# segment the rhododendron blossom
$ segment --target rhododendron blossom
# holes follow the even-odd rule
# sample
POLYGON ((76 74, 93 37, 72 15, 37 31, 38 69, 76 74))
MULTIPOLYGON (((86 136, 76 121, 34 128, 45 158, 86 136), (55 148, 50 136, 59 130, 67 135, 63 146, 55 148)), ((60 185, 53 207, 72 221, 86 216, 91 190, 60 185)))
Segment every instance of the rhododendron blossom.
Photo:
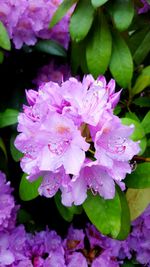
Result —
POLYGON ((68 80, 59 84, 52 82, 42 83, 37 91, 30 90, 26 91, 27 100, 29 105, 24 105, 23 109, 18 118, 18 130, 20 133, 16 139, 15 145, 24 155, 21 161, 21 167, 28 175, 28 180, 34 180, 41 176, 43 180, 39 188, 39 193, 47 197, 52 197, 60 189, 62 193, 62 203, 67 206, 71 206, 72 204, 79 205, 83 203, 87 196, 87 189, 91 190, 94 194, 98 194, 107 199, 113 198, 115 194, 115 182, 120 186, 123 191, 125 187, 122 181, 125 177, 127 173, 131 173, 131 167, 128 161, 136 154, 140 151, 138 142, 134 142, 129 138, 134 129, 133 125, 129 126, 123 125, 118 117, 113 114, 113 110, 119 100, 120 92, 115 93, 115 81, 111 79, 107 85, 105 78, 101 75, 96 81, 90 74, 84 77, 82 82, 72 77, 68 80))

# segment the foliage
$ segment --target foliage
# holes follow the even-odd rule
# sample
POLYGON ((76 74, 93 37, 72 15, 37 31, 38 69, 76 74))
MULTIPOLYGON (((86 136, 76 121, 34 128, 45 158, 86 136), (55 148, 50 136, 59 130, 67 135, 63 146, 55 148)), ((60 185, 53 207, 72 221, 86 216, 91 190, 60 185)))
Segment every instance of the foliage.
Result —
MULTIPOLYGON (((150 107, 150 31, 150 21, 149 12, 144 14, 138 14, 137 10, 141 7, 140 1, 126 0, 128 1, 118 0, 64 0, 54 14, 49 25, 50 30, 58 24, 71 7, 72 13, 68 29, 70 36, 70 43, 68 49, 64 48, 63 45, 51 39, 47 40, 38 39, 37 43, 33 46, 23 46, 20 50, 16 50, 3 23, 0 20, 0 62, 1 86, 4 96, 2 96, 0 114, 0 143, 1 169, 6 172, 15 188, 15 192, 18 202, 22 202, 25 218, 27 213, 29 217, 33 210, 32 201, 40 201, 39 209, 43 209, 42 202, 38 189, 42 181, 43 177, 40 173, 39 179, 30 183, 26 178, 26 173, 22 174, 21 170, 19 166, 19 161, 24 155, 14 147, 14 142, 16 135, 18 117, 23 101, 24 103, 25 88, 29 89, 35 87, 34 79, 39 68, 49 61, 56 60, 57 64, 65 63, 69 64, 73 74, 77 77, 82 77, 89 72, 96 78, 100 75, 104 74, 109 79, 112 77, 116 80, 118 92, 122 87, 121 97, 120 101, 115 109, 115 114, 119 116, 124 125, 134 125, 134 130, 130 138, 135 142, 139 142, 141 150, 138 155, 134 156, 130 163, 133 168, 132 172, 126 176, 125 181, 126 189, 122 192, 116 184, 115 198, 107 200, 89 190, 87 198, 82 206, 76 206, 66 207, 62 205, 59 192, 55 195, 51 210, 49 210, 50 216, 54 216, 58 212, 57 216, 61 215, 60 220, 63 224, 80 220, 86 223, 89 219, 102 234, 121 240, 125 239, 129 235, 130 229, 131 221, 137 218, 143 212, 150 202, 149 192, 150 188, 150 115, 149 107, 150 107), (8 74, 6 70, 8 67, 8 74)), ((122 266, 137 266, 130 262, 126 261, 122 266)), ((45 222, 50 224, 50 219, 45 222)), ((36 222, 36 214, 34 219, 36 222)))

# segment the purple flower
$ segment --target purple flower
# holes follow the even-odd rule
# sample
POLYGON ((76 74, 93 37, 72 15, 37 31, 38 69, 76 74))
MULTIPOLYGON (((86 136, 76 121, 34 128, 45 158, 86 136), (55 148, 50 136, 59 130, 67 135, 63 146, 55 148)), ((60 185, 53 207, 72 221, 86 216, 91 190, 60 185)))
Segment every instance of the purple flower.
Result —
POLYGON ((63 245, 65 249, 66 253, 69 253, 80 250, 80 249, 84 249, 84 241, 85 235, 83 231, 84 230, 75 229, 71 226, 68 231, 67 238, 63 241, 63 245))
POLYGON ((111 255, 109 251, 106 250, 100 254, 101 255, 97 257, 93 262, 91 266, 92 267, 104 266, 107 267, 118 267, 120 266, 116 259, 113 257, 111 255))
POLYGON ((145 0, 140 0, 143 6, 142 7, 138 9, 138 14, 147 13, 150 9, 150 4, 145 0))
POLYGON ((128 162, 136 154, 140 151, 138 142, 134 142, 128 137, 132 134, 134 127, 132 126, 126 126, 122 124, 119 118, 113 115, 110 115, 101 119, 97 127, 96 128, 92 127, 91 131, 92 135, 95 145, 96 153, 95 151, 95 156, 99 163, 101 165, 108 168, 108 172, 111 177, 116 181, 120 181, 125 178, 126 173, 131 173, 131 168, 128 162))
POLYGON ((62 65, 58 64, 54 61, 52 61, 47 65, 46 65, 40 69, 39 69, 37 77, 33 82, 38 86, 39 86, 43 83, 46 83, 50 81, 58 83, 60 86, 62 82, 62 81, 66 81, 71 75, 71 71, 68 65, 66 64, 62 65))
POLYGON ((128 242, 130 250, 136 254, 136 257, 137 261, 143 265, 150 266, 150 237, 149 239, 150 233, 150 206, 148 206, 146 210, 143 213, 143 214, 138 217, 132 224, 133 228, 131 234, 130 234, 128 242))
POLYGON ((13 41, 17 49, 21 48, 23 44, 32 45, 36 43, 38 37, 45 39, 53 39, 59 42, 67 48, 69 41, 69 32, 68 28, 69 20, 71 13, 71 11, 67 13, 67 14, 53 29, 49 29, 49 23, 54 13, 60 4, 61 4, 62 0, 36 0, 38 1, 30 0, 13 0, 9 1, 5 0, 2 0, 0 8, 0 20, 3 22, 7 29, 10 37, 13 41))
POLYGON ((74 267, 78 266, 83 267, 88 267, 88 265, 86 259, 83 255, 82 253, 78 252, 74 252, 73 254, 69 255, 68 254, 67 261, 67 267, 74 267))
POLYGON ((27 258, 24 252, 25 249, 26 235, 24 228, 25 227, 19 226, 21 227, 14 228, 12 231, 8 232, 2 232, 0 235, 0 266, 6 266, 12 264, 11 266, 16 266, 18 265, 13 265, 13 263, 20 261, 26 260, 27 258))
POLYGON ((33 235, 25 232, 24 226, 19 226, 8 232, 2 232, 0 235, 0 266, 2 267, 6 266, 17 267, 56 267, 54 266, 62 267, 66 267, 64 255, 64 251, 61 238, 57 235, 55 231, 42 231, 33 235))
POLYGON ((97 193, 106 199, 110 199, 114 197, 115 193, 115 182, 124 190, 125 186, 122 181, 125 177, 127 173, 131 173, 131 167, 129 163, 133 156, 139 152, 139 143, 133 141, 129 138, 133 131, 133 127, 123 125, 118 117, 113 115, 113 109, 119 100, 120 92, 115 93, 115 83, 113 79, 107 84, 105 78, 101 75, 96 81, 90 74, 84 77, 82 82, 72 77, 68 80, 60 84, 52 82, 42 83, 38 91, 30 90, 26 91, 27 100, 29 105, 23 106, 23 111, 18 118, 19 123, 18 128, 19 134, 15 141, 16 147, 25 155, 21 160, 21 166, 24 172, 28 174, 28 180, 34 180, 42 175, 43 180, 39 190, 40 195, 51 197, 60 189, 62 193, 62 203, 67 206, 83 204, 87 196, 87 190, 90 189, 94 194, 97 193))
POLYGON ((6 182, 6 178, 5 174, 0 171, 0 231, 2 231, 5 229, 10 229, 14 228, 15 224, 17 209, 18 209, 17 205, 15 208, 15 204, 13 196, 11 195, 12 191, 12 189, 10 186, 10 182, 6 182))

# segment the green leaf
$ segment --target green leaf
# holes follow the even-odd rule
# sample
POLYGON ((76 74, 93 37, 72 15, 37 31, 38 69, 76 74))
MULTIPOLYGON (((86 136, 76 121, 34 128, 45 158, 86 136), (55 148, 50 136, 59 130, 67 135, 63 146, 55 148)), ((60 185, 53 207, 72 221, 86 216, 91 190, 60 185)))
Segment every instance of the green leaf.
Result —
POLYGON ((11 155, 14 161, 18 162, 23 156, 23 152, 22 154, 19 150, 18 151, 14 145, 14 140, 15 142, 16 135, 12 135, 10 141, 10 149, 11 155))
POLYGON ((150 186, 150 163, 146 162, 138 164, 136 170, 126 177, 125 181, 126 185, 130 188, 135 188, 140 189, 149 188, 150 186))
POLYGON ((30 182, 28 181, 26 177, 27 177, 27 174, 23 174, 23 176, 22 176, 19 188, 19 194, 20 198, 24 201, 29 201, 35 198, 39 195, 38 190, 39 187, 42 181, 42 177, 39 177, 36 181, 30 182))
POLYGON ((129 208, 125 194, 121 190, 118 185, 117 187, 116 185, 116 189, 118 193, 120 199, 121 209, 121 226, 119 234, 117 235, 117 239, 122 240, 126 239, 130 232, 130 213, 129 208))
POLYGON ((92 4, 94 7, 98 7, 106 3, 108 0, 91 0, 92 4))
POLYGON ((141 73, 136 80, 134 87, 131 90, 131 95, 133 96, 141 92, 147 87, 150 85, 150 66, 148 66, 144 68, 141 73))
POLYGON ((139 27, 137 30, 133 30, 133 32, 129 37, 128 43, 132 53, 133 55, 137 49, 138 48, 140 44, 143 40, 148 31, 149 31, 150 27, 148 26, 146 27, 141 27, 143 28, 139 30, 139 27))
POLYGON ((67 12, 71 7, 72 5, 78 1, 79 0, 64 0, 59 6, 53 16, 50 22, 50 23, 49 27, 51 28, 63 18, 67 12))
POLYGON ((78 68, 81 67, 82 71, 85 73, 89 73, 86 60, 85 54, 86 42, 84 41, 82 41, 78 43, 74 42, 72 42, 71 47, 71 66, 73 74, 76 75, 77 73, 78 68))
POLYGON ((71 45, 71 66, 72 72, 75 76, 77 73, 77 71, 80 65, 80 61, 82 56, 83 49, 82 51, 82 42, 80 43, 72 42, 71 45))
POLYGON ((127 118, 133 119, 134 120, 140 122, 139 117, 138 119, 137 115, 133 112, 130 111, 126 113, 125 116, 127 118))
POLYGON ((117 83, 124 88, 126 88, 131 82, 132 77, 133 73, 133 62, 132 58, 131 53, 124 39, 117 32, 113 32, 113 39, 112 54, 110 62, 110 70, 117 83))
POLYGON ((71 17, 70 26, 70 34, 73 40, 74 41, 78 42, 84 39, 89 31, 91 27, 93 21, 94 15, 94 9, 90 1, 91 0, 80 0, 77 5, 74 12, 71 17))
POLYGON ((3 152, 6 159, 7 160, 8 159, 7 154, 6 148, 4 143, 1 137, 0 138, 0 148, 3 152))
POLYGON ((114 115, 118 115, 122 110, 120 105, 117 105, 114 110, 113 113, 114 115))
POLYGON ((0 113, 0 128, 1 128, 12 125, 16 123, 17 123, 18 119, 18 114, 20 113, 16 110, 12 109, 6 109, 5 111, 0 113))
POLYGON ((103 198, 98 195, 95 196, 91 193, 89 193, 87 198, 83 204, 83 207, 86 213, 90 220, 102 234, 107 235, 108 235, 113 238, 117 237, 120 231, 121 225, 121 209, 120 200, 117 190, 114 199, 108 200, 103 199, 103 198))
POLYGON ((134 50, 133 58, 134 60, 138 65, 143 62, 143 61, 150 51, 150 45, 149 47, 150 39, 150 31, 148 31, 145 35, 143 39, 141 41, 139 45, 135 51, 134 50))
POLYGON ((73 205, 72 207, 68 207, 64 206, 61 202, 61 196, 59 191, 54 197, 55 203, 60 214, 63 218, 65 220, 69 222, 71 222, 75 214, 80 214, 82 211, 82 207, 80 206, 75 206, 73 205))
POLYGON ((149 111, 144 118, 141 123, 142 127, 143 127, 146 134, 150 133, 150 111, 149 111))
POLYGON ((149 37, 150 30, 150 26, 145 25, 142 27, 143 28, 139 30, 139 28, 135 31, 133 33, 130 37, 129 40, 129 46, 131 50, 133 57, 136 63, 141 63, 145 58, 149 52, 150 50, 149 45, 147 44, 149 37))
POLYGON ((11 46, 9 37, 6 29, 2 22, 0 20, 0 47, 4 49, 9 51, 10 49, 11 51, 11 46))
POLYGON ((116 0, 110 5, 112 17, 113 17, 113 21, 115 25, 115 26, 119 31, 123 31, 127 29, 130 25, 132 21, 134 14, 134 8, 133 1, 129 0, 116 0))
POLYGON ((0 64, 2 64, 4 59, 4 54, 1 50, 0 52, 0 64))
POLYGON ((126 195, 130 211, 131 219, 132 221, 136 219, 137 217, 141 215, 149 204, 150 202, 150 188, 142 189, 133 189, 129 188, 126 193, 126 195))
POLYGON ((139 97, 132 101, 132 103, 133 103, 138 106, 143 107, 150 107, 150 97, 142 97, 144 96, 140 97, 142 96, 139 97))
POLYGON ((88 68, 90 72, 95 78, 100 74, 104 74, 108 66, 110 59, 111 56, 112 40, 109 28, 107 21, 102 12, 101 11, 100 17, 97 17, 89 35, 89 37, 87 41, 86 56, 88 68))
POLYGON ((63 46, 61 46, 58 42, 51 40, 41 40, 37 42, 34 48, 35 50, 46 53, 52 55, 63 57, 66 57, 67 55, 67 53, 63 46))
POLYGON ((140 140, 140 144, 139 145, 141 150, 140 151, 138 154, 138 155, 142 155, 145 151, 147 147, 147 139, 148 138, 144 137, 140 140))
POLYGON ((135 128, 134 129, 133 133, 130 137, 133 141, 137 141, 142 139, 145 135, 145 132, 141 124, 137 121, 130 118, 122 118, 121 120, 123 124, 128 125, 134 125, 135 128))

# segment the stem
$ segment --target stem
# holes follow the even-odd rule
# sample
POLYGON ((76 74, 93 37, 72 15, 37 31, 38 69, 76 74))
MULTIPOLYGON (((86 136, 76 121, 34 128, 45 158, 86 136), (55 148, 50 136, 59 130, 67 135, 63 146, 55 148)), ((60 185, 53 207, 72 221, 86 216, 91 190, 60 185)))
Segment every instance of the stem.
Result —
POLYGON ((139 156, 134 156, 133 159, 134 160, 148 162, 150 162, 150 158, 147 158, 139 156))

